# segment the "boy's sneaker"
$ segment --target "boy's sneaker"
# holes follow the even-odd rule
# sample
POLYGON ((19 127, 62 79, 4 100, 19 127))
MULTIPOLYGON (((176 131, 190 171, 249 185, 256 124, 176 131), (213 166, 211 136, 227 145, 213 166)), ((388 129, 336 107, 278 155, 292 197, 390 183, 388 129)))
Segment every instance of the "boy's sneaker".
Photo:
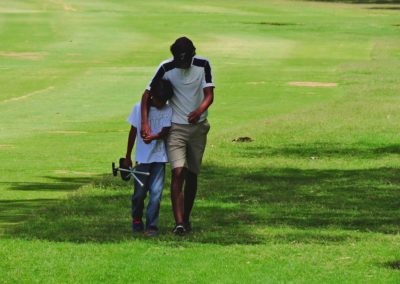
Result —
POLYGON ((144 230, 144 226, 142 221, 138 220, 135 220, 133 217, 132 222, 132 227, 135 232, 142 232, 144 230))
POLYGON ((154 236, 158 233, 157 232, 156 230, 148 230, 150 231, 146 231, 145 234, 146 235, 150 236, 154 236))
POLYGON ((191 223, 189 222, 185 222, 184 225, 183 224, 186 233, 190 233, 192 232, 191 223))
POLYGON ((185 228, 183 223, 177 223, 172 231, 175 235, 182 236, 186 235, 185 234, 185 228))

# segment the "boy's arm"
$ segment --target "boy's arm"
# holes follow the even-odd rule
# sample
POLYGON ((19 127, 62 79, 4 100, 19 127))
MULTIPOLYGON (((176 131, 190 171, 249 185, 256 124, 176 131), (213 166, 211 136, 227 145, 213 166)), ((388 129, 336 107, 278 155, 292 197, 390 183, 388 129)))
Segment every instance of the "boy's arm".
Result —
POLYGON ((140 134, 143 139, 151 134, 151 128, 148 122, 148 116, 150 105, 149 101, 150 99, 150 91, 146 89, 143 94, 142 96, 141 105, 141 129, 140 134))
POLYGON ((163 127, 161 131, 159 133, 147 136, 144 138, 143 139, 147 144, 151 142, 152 140, 156 140, 164 138, 168 134, 169 130, 172 127, 163 127))
POLYGON ((137 132, 137 128, 133 126, 132 125, 129 133, 127 149, 125 164, 126 167, 128 167, 132 166, 132 162, 131 157, 132 150, 135 142, 137 132))
POLYGON ((192 124, 197 123, 200 118, 200 117, 208 108, 212 103, 214 98, 214 93, 213 91, 214 87, 207 87, 203 89, 204 94, 204 98, 202 102, 198 108, 194 111, 190 113, 187 115, 188 119, 188 122, 192 124))

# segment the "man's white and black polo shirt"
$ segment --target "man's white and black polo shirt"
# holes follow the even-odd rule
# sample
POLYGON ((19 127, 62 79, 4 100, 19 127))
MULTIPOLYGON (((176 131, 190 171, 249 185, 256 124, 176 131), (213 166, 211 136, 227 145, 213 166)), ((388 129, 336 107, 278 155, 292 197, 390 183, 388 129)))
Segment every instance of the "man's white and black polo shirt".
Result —
MULTIPOLYGON (((154 79, 165 79, 170 81, 173 87, 174 94, 170 101, 173 112, 172 117, 172 122, 180 124, 189 124, 187 115, 198 108, 204 98, 204 94, 203 89, 206 87, 215 87, 213 80, 211 67, 209 61, 205 58, 194 55, 191 66, 187 69, 181 69, 176 67, 172 58, 164 61, 159 65, 155 74, 146 89, 150 91, 150 86, 154 79)), ((207 117, 209 111, 205 111, 201 116, 199 122, 204 121, 207 117)))

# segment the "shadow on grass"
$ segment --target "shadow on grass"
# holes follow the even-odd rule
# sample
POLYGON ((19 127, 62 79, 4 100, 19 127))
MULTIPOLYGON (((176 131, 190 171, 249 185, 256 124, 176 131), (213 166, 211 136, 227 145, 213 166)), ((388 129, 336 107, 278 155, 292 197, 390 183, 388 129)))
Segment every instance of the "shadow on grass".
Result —
POLYGON ((398 144, 375 148, 363 147, 358 146, 350 147, 343 147, 343 145, 330 143, 317 143, 308 145, 298 144, 292 144, 282 148, 273 148, 249 144, 237 146, 237 152, 241 157, 250 159, 253 158, 258 158, 262 157, 269 158, 273 156, 277 156, 299 158, 338 158, 342 157, 347 159, 353 157, 359 159, 372 159, 391 154, 400 154, 400 145, 398 144))
POLYGON ((376 10, 400 10, 400 6, 394 7, 389 7, 383 6, 385 7, 372 7, 367 9, 376 10))
POLYGON ((400 260, 394 260, 396 261, 392 261, 384 263, 384 266, 388 268, 396 270, 400 270, 400 260))
POLYGON ((30 200, 0 200, 0 224, 2 224, 2 227, 7 227, 14 224, 19 223, 27 219, 31 214, 31 213, 36 211, 48 204, 57 201, 53 199, 32 199, 30 200))
MULTIPOLYGON (((223 203, 229 203, 240 204, 241 212, 236 213, 235 217, 256 225, 277 226, 282 225, 302 229, 335 227, 339 229, 387 233, 399 233, 400 225, 400 169, 385 168, 364 170, 321 170, 277 169, 263 168, 251 173, 245 173, 241 175, 238 171, 232 175, 225 176, 226 184, 221 181, 220 186, 224 190, 207 191, 203 193, 203 198, 208 200, 217 199, 223 203)), ((207 181, 209 187, 216 181, 207 181)))
MULTIPOLYGON (((54 204, 59 200, 56 199, 28 199, 24 200, 0 200, 0 224, 4 229, 24 221, 30 218, 39 210, 54 204)), ((46 176, 47 182, 9 182, 3 183, 7 185, 9 190, 24 191, 49 191, 72 192, 76 190, 85 184, 92 182, 94 178, 86 177, 58 177, 46 176)))
MULTIPOLYGON (((195 233, 184 237, 185 243, 213 243, 222 245, 241 244, 258 244, 276 242, 292 242, 315 243, 340 242, 360 238, 354 231, 394 234, 400 232, 400 170, 395 168, 383 168, 356 170, 331 170, 280 168, 256 168, 224 167, 205 163, 199 181, 199 190, 192 216, 192 223, 195 233)), ((92 242, 118 242, 134 239, 146 239, 142 234, 133 234, 130 225, 130 201, 132 189, 132 182, 126 183, 109 175, 96 177, 87 189, 66 199, 37 212, 32 220, 7 231, 9 236, 33 239, 43 239, 53 241, 92 242)), ((169 178, 167 178, 160 215, 158 236, 148 241, 176 244, 178 238, 171 234, 173 220, 169 196, 169 178)), ((397 145, 371 151, 376 155, 380 152, 398 152, 397 145)), ((308 156, 307 147, 300 153, 308 156)), ((341 156, 347 150, 336 150, 341 156)), ((292 151, 281 149, 285 155, 292 151)))
POLYGON ((32 191, 73 191, 77 189, 83 185, 89 183, 93 181, 93 177, 62 177, 46 176, 43 177, 51 182, 9 182, 9 190, 32 191))

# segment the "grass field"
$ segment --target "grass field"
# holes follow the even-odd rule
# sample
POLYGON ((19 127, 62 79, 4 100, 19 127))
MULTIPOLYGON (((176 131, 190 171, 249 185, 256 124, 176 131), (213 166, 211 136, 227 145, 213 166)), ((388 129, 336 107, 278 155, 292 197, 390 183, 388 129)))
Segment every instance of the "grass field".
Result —
POLYGON ((185 1, 3 0, 0 4, 0 231, 0 283, 378 283, 400 283, 400 7, 396 2, 359 4, 308 1, 185 1), (160 234, 153 238, 133 234, 130 225, 130 197, 133 185, 111 175, 111 163, 125 154, 129 125, 125 120, 161 61, 170 57, 169 47, 176 38, 185 35, 194 41, 199 55, 210 59, 215 79, 215 99, 209 113, 211 128, 192 219, 194 234, 179 238, 170 233, 174 223, 169 196, 170 177, 168 169, 159 222, 160 234), (247 136, 254 140, 249 143, 232 143, 233 139, 247 136))

